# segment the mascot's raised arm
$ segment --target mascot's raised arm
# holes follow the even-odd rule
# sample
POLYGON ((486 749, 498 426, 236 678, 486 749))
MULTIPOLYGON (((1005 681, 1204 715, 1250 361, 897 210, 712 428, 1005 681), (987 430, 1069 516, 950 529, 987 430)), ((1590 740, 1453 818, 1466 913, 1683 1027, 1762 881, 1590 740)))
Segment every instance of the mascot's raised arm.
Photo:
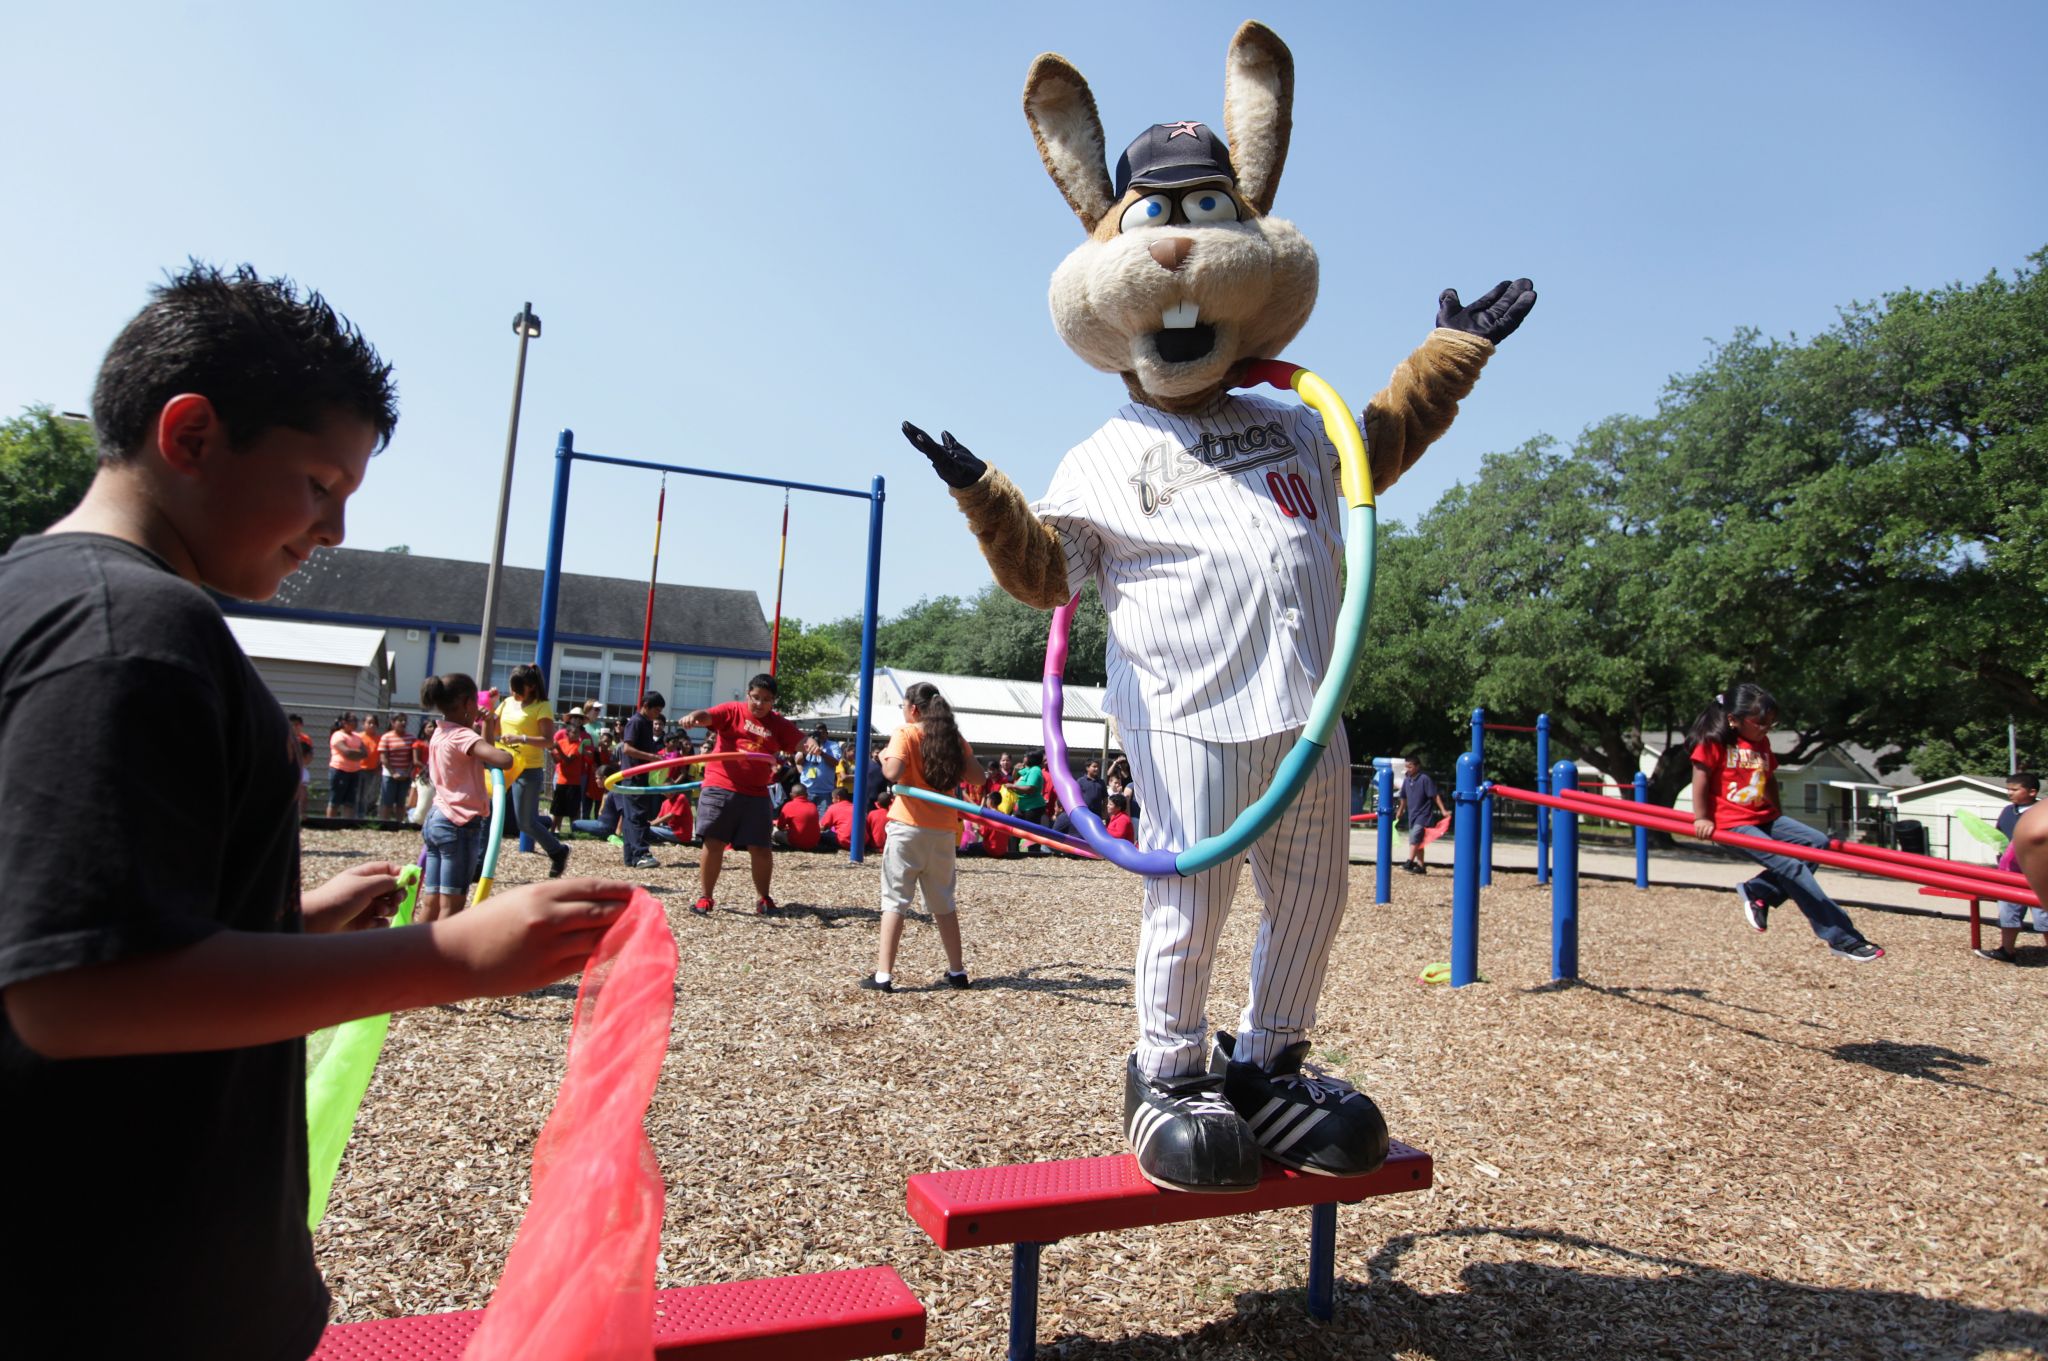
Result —
MULTIPOLYGON (((1024 603, 1051 610, 1095 579, 1109 619, 1107 707, 1123 735, 1141 808, 1140 847, 1189 846, 1224 829, 1265 789, 1303 728, 1335 634, 1342 549, 1336 454, 1314 412, 1232 390, 1251 360, 1275 358, 1306 322, 1317 296, 1317 255, 1298 227, 1270 214, 1290 141, 1293 65, 1288 48, 1263 24, 1245 23, 1226 56, 1224 138, 1202 121, 1156 123, 1127 147, 1111 178, 1095 99, 1081 75, 1061 56, 1040 55, 1028 74, 1023 103, 1045 167, 1088 234, 1053 274, 1050 309, 1061 338, 1090 365, 1122 376, 1131 401, 1062 460, 1045 495, 1034 503, 947 432, 936 440, 906 421, 903 431, 953 490, 999 584, 1024 603)), ((1298 798, 1250 850, 1262 910, 1246 1005, 1235 1029, 1209 1040, 1206 1012, 1212 957, 1243 861, 1188 875, 1146 877, 1136 983, 1139 1036, 1125 1067, 1125 1129, 1142 1172, 1156 1184, 1193 1191, 1246 1191, 1258 1182, 1261 1153, 1289 1167, 1330 1175, 1363 1175, 1385 1160, 1388 1133, 1375 1103, 1345 1083, 1304 1067, 1327 957, 1345 909, 1350 759, 1340 725, 1298 798)), ((1467 307, 1445 289, 1434 329, 1366 408, 1361 420, 1375 491, 1390 487, 1448 427, 1493 349, 1522 323, 1537 295, 1525 278, 1493 288, 1467 307)))

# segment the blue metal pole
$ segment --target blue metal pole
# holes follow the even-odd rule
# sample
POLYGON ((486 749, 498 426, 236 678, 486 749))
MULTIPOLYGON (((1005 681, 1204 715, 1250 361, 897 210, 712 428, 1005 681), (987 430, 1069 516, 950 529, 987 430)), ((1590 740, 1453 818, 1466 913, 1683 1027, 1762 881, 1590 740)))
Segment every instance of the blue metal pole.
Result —
POLYGON ((1391 875, 1393 836, 1394 794, 1392 765, 1376 763, 1376 797, 1378 816, 1375 821, 1376 833, 1376 865, 1375 904, 1388 904, 1391 900, 1391 875))
MULTIPOLYGON (((849 853, 849 863, 863 863, 865 848, 864 820, 868 805, 868 765, 871 740, 873 688, 885 483, 879 474, 872 481, 866 584, 858 683, 858 708, 855 738, 854 806, 855 820, 849 853)), ((1035 1317, 1035 1274, 1033 1304, 1035 1317)), ((1033 1266, 1035 1272, 1036 1257, 1034 1247, 1033 1266)))
POLYGON ((1451 962, 1451 984, 1455 989, 1477 981, 1479 895, 1478 874, 1478 825, 1479 781, 1476 763, 1469 752, 1458 757, 1454 801, 1454 857, 1451 962))
MULTIPOLYGON (((1538 716, 1536 724, 1536 758, 1537 792, 1546 794, 1554 792, 1550 781, 1549 741, 1549 719, 1546 713, 1538 716)), ((1550 881, 1551 818, 1539 815, 1537 821, 1536 865, 1536 883, 1541 885, 1550 881)))
POLYGON ((572 466, 574 460, 573 431, 565 429, 560 432, 556 449, 547 549, 538 622, 536 660, 553 680, 554 674, 552 667, 566 520, 572 466))
POLYGON ((1007 1357, 1012 1361, 1029 1361, 1035 1354, 1041 1244, 1033 1242, 1013 1243, 1012 1262, 1012 1303, 1007 1357))
POLYGON ((1312 1206, 1311 1233, 1307 1290, 1307 1306, 1309 1314, 1318 1320, 1327 1321, 1333 1317, 1334 1293, 1334 1260, 1337 1222, 1337 1207, 1334 1202, 1312 1206))
MULTIPOLYGON (((1640 891, 1649 888, 1648 867, 1648 827, 1639 824, 1634 830, 1634 840, 1636 859, 1636 872, 1635 885, 1640 891)), ((1640 806, 1648 803, 1648 780, 1646 774, 1639 772, 1633 778, 1633 789, 1634 801, 1640 806)))
MULTIPOLYGON (((1570 809, 1549 809, 1554 824, 1556 857, 1553 887, 1553 979, 1576 979, 1578 975, 1578 815, 1570 809)), ((1559 761, 1552 770, 1552 790, 1560 792, 1577 789, 1575 762, 1559 761)))
MULTIPOLYGON (((1482 888, 1490 887, 1493 867, 1492 841, 1493 837, 1493 803, 1490 797, 1482 802, 1480 813, 1480 856, 1479 883, 1482 888)), ((1474 708, 1471 717, 1471 748, 1481 783, 1485 782, 1484 720, 1485 714, 1484 708, 1474 708)))

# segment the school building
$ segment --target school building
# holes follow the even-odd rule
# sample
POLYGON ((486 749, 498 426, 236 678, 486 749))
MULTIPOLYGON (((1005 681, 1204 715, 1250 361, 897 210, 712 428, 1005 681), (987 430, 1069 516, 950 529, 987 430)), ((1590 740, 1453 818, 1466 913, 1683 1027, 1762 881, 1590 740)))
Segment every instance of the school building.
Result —
MULTIPOLYGON (((416 712, 420 685, 427 675, 455 671, 477 674, 487 563, 343 548, 322 548, 265 603, 222 602, 233 629, 243 620, 328 626, 362 637, 300 635, 304 656, 258 659, 258 670, 290 681, 272 689, 290 707, 312 667, 344 665, 359 642, 386 658, 387 707, 416 712)), ((656 588, 647 687, 665 693, 671 713, 742 697, 748 677, 767 668, 771 629, 754 591, 660 583, 656 588)), ((608 718, 630 713, 639 692, 647 582, 564 573, 561 581, 555 654, 543 666, 557 713, 579 704, 602 703, 608 718)), ((512 667, 534 661, 542 578, 539 570, 506 566, 500 582, 492 665, 479 684, 505 690, 512 667)), ((296 709, 321 730, 344 707, 366 710, 360 686, 347 701, 331 689, 339 680, 328 677, 331 706, 299 698, 296 709)), ((291 651, 293 639, 277 634, 262 643, 272 652, 291 651)))
MULTIPOLYGON (((871 738, 879 751, 901 725, 903 696, 916 682, 932 683, 946 699, 962 733, 979 757, 988 761, 1005 752, 1017 756, 1044 747, 1042 683, 908 670, 883 666, 873 671, 871 738)), ((1088 759, 1112 758, 1123 753, 1113 720, 1102 710, 1104 687, 1064 685, 1062 730, 1076 771, 1088 759)), ((857 695, 849 693, 827 698, 791 720, 808 732, 814 723, 823 722, 834 735, 852 734, 857 722, 857 695)))

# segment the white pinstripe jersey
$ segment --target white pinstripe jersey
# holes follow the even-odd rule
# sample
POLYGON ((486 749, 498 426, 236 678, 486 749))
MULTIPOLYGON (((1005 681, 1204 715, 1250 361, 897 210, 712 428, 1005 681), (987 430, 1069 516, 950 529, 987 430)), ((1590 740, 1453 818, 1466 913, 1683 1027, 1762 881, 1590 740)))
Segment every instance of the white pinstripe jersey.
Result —
POLYGON ((1096 578, 1109 617, 1106 709, 1125 730, 1160 729, 1212 741, 1246 741, 1303 726, 1330 655, 1340 598, 1343 516, 1332 448, 1315 411, 1293 404, 1238 393, 1202 416, 1179 416, 1132 403, 1065 456, 1034 513, 1058 530, 1065 548, 1069 591, 1096 578))

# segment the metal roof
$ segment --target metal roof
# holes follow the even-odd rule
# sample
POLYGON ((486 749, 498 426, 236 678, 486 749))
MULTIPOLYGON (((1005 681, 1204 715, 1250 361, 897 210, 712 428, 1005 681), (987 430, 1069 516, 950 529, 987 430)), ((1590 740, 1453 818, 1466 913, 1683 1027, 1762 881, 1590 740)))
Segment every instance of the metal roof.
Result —
POLYGON ((308 623, 286 620, 229 615, 224 618, 230 631, 245 654, 253 659, 295 661, 357 668, 377 663, 382 658, 386 637, 383 629, 308 623))
MULTIPOLYGON (((271 607, 380 620, 481 627, 487 563, 343 548, 320 548, 299 571, 284 579, 271 607)), ((655 643, 760 655, 770 652, 770 628, 754 591, 660 583, 655 590, 654 635, 655 643)), ((642 638, 647 582, 565 573, 561 579, 558 619, 565 633, 635 641, 642 638)), ((505 566, 498 603, 498 629, 531 631, 537 627, 543 573, 535 569, 505 566)))
MULTIPOLYGON (((978 748, 1030 748, 1043 746, 1043 683, 876 667, 874 674, 872 729, 887 738, 903 723, 901 707, 906 689, 920 681, 934 685, 950 704, 963 735, 978 748)), ((1102 707, 1104 687, 1063 686, 1063 731, 1070 750, 1078 756, 1103 749, 1107 719, 1102 707)), ((854 712, 857 696, 847 694, 827 698, 793 721, 803 723, 815 715, 844 715, 854 712)), ((1120 748, 1112 726, 1110 747, 1120 748)))

